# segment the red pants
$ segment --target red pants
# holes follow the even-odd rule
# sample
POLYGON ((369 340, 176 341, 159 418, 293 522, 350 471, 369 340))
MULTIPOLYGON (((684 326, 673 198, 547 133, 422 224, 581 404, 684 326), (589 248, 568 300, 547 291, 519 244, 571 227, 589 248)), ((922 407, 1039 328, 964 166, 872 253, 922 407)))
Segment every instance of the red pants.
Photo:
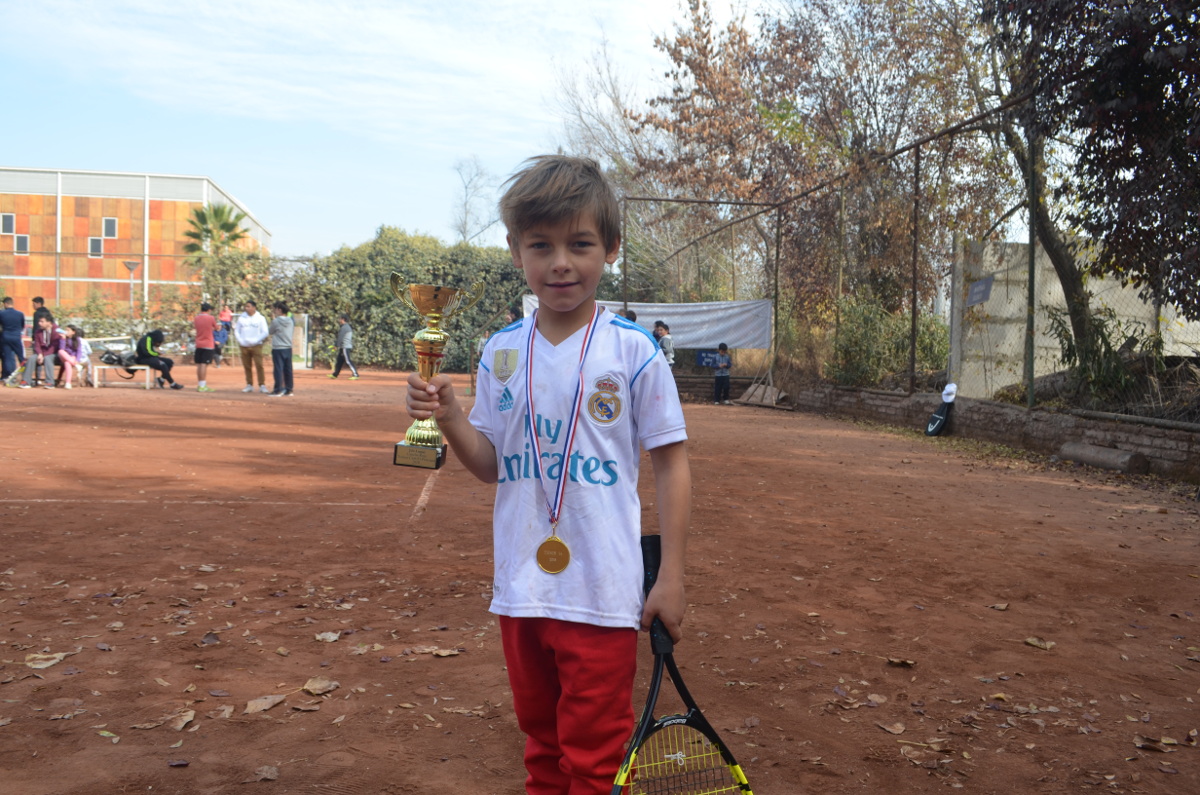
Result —
POLYGON ((527 771, 526 790, 529 795, 608 795, 633 727, 632 690, 636 669, 637 630, 600 627, 545 618, 516 618, 501 616, 499 620, 516 717, 521 730, 527 735, 525 762, 527 771))

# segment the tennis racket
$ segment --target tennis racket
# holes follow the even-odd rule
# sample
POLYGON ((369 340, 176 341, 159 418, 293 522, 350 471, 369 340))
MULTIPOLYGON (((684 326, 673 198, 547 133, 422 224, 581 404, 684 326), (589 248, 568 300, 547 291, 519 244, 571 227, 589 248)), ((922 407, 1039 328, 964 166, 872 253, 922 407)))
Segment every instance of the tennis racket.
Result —
MULTIPOLYGON (((723 793, 752 793, 749 783, 733 755, 701 712, 684 684, 673 656, 673 643, 664 625, 656 617, 649 634, 655 662, 645 706, 615 780, 612 795, 719 795, 723 793), (661 689, 665 669, 685 707, 685 712, 655 719, 654 715, 661 689)), ((645 576, 644 587, 648 594, 656 580, 661 558, 660 536, 648 535, 641 538, 645 576)))

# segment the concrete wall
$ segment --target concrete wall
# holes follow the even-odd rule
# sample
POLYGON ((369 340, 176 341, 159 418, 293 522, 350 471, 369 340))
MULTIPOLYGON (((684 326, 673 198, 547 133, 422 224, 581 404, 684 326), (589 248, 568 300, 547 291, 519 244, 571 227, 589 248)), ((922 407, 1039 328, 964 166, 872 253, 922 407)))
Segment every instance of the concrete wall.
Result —
MULTIPOLYGON (((957 383, 959 396, 988 399, 1005 386, 1024 382, 1024 357, 1028 300, 1028 245, 1015 243, 974 243, 961 246, 957 253, 951 288, 951 343, 950 380, 957 383), (964 297, 971 283, 990 275, 994 278, 991 294, 987 301, 966 309, 964 297)), ((1167 305, 1158 315, 1154 306, 1143 301, 1134 288, 1121 286, 1116 280, 1091 278, 1087 283, 1094 309, 1109 307, 1127 330, 1142 337, 1158 329, 1164 338, 1164 351, 1167 355, 1194 356, 1200 352, 1200 323, 1186 321, 1167 305)), ((1066 308, 1062 288, 1048 257, 1039 245, 1035 252, 1035 312, 1034 317, 1035 377, 1063 370, 1059 341, 1049 333, 1047 307, 1066 308)))
MULTIPOLYGON (((1159 421, 1096 415, 1087 416, 1039 409, 1030 410, 1004 403, 959 397, 956 401, 950 424, 944 433, 1026 449, 1045 454, 1056 454, 1065 442, 1077 442, 1141 453, 1148 458, 1151 473, 1170 478, 1200 483, 1200 427, 1159 421)), ((829 386, 804 389, 790 395, 792 404, 799 409, 923 430, 930 414, 940 405, 940 395, 918 393, 911 396, 900 393, 829 386)))

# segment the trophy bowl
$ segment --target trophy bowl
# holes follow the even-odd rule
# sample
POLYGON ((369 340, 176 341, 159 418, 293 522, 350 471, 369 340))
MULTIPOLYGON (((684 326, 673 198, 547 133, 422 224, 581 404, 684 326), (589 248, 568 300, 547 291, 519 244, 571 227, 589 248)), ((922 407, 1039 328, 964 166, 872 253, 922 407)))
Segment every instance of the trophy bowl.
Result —
MULTIPOLYGON (((422 379, 427 382, 440 372, 444 357, 443 350, 450 336, 441 328, 442 322, 474 306, 483 295, 482 282, 477 283, 468 290, 438 285, 412 284, 405 285, 401 276, 393 272, 390 283, 393 294, 403 303, 425 318, 426 327, 418 331, 412 339, 417 355, 418 371, 422 379)), ((446 460, 446 446, 435 419, 415 420, 405 434, 405 439, 395 445, 393 460, 395 465, 434 469, 440 468, 446 460)))

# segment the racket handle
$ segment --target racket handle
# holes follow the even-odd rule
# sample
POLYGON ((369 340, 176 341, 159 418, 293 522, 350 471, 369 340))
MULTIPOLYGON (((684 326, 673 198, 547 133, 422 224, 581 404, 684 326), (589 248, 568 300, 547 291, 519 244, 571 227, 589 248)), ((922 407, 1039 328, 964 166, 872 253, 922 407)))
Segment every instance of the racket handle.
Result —
MULTIPOLYGON (((655 535, 644 535, 640 537, 644 574, 644 593, 648 595, 655 583, 661 562, 661 536, 655 535)), ((650 636, 652 651, 656 654, 668 654, 673 652, 674 644, 662 621, 656 617, 653 622, 650 631, 650 636)))

